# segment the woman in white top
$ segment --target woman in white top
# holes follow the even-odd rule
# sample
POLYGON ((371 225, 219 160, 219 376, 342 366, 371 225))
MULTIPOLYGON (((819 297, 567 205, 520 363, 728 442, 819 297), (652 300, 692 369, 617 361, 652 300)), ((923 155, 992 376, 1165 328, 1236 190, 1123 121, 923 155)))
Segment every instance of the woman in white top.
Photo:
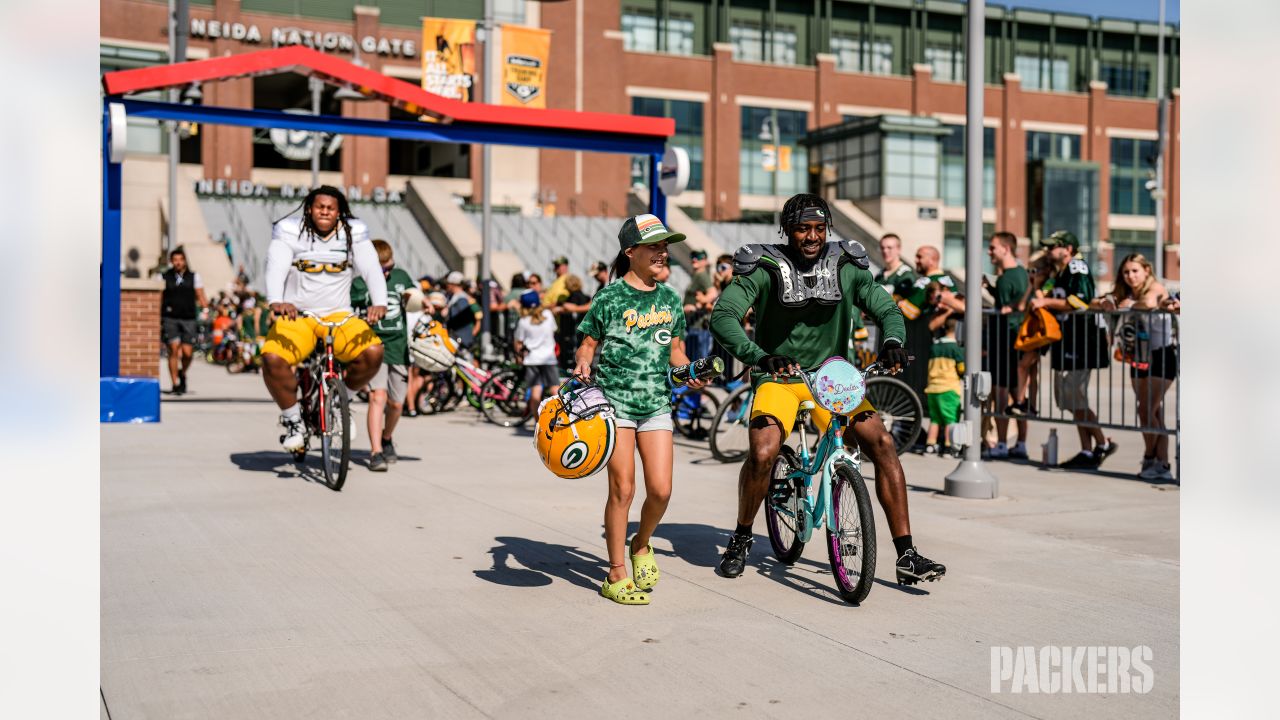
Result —
MULTIPOLYGON (((1156 280, 1152 265, 1143 255, 1134 253, 1127 256, 1118 264, 1116 287, 1111 293, 1095 300, 1090 305, 1096 309, 1136 311, 1117 328, 1117 335, 1122 338, 1120 350, 1124 361, 1130 364, 1130 376, 1135 391, 1138 420, 1146 427, 1164 428, 1164 396, 1178 375, 1178 351, 1171 314, 1160 308, 1169 297, 1166 288, 1156 280)), ((1143 463, 1138 476, 1143 479, 1173 480, 1168 455, 1168 435, 1161 433, 1143 433, 1145 448, 1143 463)))
POLYGON ((546 388, 553 392, 559 385, 556 352, 556 325, 551 311, 542 306, 537 290, 529 290, 520 296, 520 318, 515 329, 514 344, 517 355, 521 357, 525 370, 525 383, 531 392, 527 416, 533 417, 546 388))

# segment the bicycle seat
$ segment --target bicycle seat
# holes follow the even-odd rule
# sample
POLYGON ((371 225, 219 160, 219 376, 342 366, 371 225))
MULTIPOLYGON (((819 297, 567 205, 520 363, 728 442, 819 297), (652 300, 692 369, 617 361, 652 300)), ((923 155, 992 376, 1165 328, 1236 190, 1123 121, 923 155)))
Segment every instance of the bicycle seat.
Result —
POLYGON ((801 411, 809 411, 813 410, 816 406, 815 401, 811 400, 805 400, 800 402, 799 409, 801 411))

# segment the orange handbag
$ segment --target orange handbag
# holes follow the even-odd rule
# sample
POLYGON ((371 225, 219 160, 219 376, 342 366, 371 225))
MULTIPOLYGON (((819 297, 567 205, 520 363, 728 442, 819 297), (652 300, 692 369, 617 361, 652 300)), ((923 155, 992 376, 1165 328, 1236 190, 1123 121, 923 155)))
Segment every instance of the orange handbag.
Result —
POLYGON ((1015 342, 1015 349, 1021 351, 1035 351, 1062 339, 1062 331, 1059 323, 1052 313, 1042 307, 1028 312, 1018 332, 1015 342))

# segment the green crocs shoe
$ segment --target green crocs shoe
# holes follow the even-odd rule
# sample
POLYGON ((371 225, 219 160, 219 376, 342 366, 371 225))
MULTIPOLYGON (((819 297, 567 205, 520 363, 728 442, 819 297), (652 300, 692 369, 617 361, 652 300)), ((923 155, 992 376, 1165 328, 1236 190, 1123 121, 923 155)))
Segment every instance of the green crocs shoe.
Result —
POLYGON ((632 554, 630 556, 633 568, 633 576, 636 586, 641 590, 648 590, 654 587, 660 579, 660 572, 655 560, 652 545, 647 545, 648 552, 642 555, 632 554))
POLYGON ((624 605, 648 605, 650 601, 649 594, 638 590, 630 578, 625 578, 614 583, 610 583, 606 577, 599 593, 604 597, 624 605))

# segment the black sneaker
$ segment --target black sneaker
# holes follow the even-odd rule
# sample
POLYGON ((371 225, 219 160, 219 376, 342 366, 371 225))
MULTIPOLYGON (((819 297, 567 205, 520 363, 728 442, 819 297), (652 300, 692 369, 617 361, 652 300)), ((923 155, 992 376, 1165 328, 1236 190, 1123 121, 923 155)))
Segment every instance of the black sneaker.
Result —
POLYGON ((1095 467, 1100 466, 1103 461, 1108 457, 1114 454, 1118 448, 1118 444, 1109 438, 1105 444, 1095 448, 1093 453, 1096 459, 1096 463, 1095 467))
POLYGON ((1096 469, 1100 463, 1100 459, 1091 452, 1081 451, 1070 459, 1060 464, 1058 468, 1069 470, 1087 470, 1096 469))
POLYGON ((388 464, 398 462, 398 457, 394 445, 391 439, 383 439, 382 443, 383 447, 383 451, 382 454, 388 464))
POLYGON ((383 453, 373 453, 370 458, 369 463, 369 470, 377 472, 384 472, 388 470, 388 463, 383 453))
POLYGON ((1016 417, 1024 417, 1032 414, 1029 407, 1029 401, 1024 399, 1023 401, 1008 404, 1005 410, 1005 414, 1016 417))
POLYGON ((185 371, 179 371, 179 383, 178 387, 175 391, 175 394, 181 395, 187 393, 187 379, 185 371))
POLYGON ((897 581, 901 584, 910 585, 923 581, 934 581, 946 574, 946 567, 919 554, 913 546, 905 552, 898 560, 896 564, 897 581))
POLYGON ((745 569, 746 560, 753 542, 753 538, 749 536, 739 535, 735 533, 731 537, 726 550, 723 555, 719 568, 722 575, 728 578, 735 578, 741 575, 745 569))

